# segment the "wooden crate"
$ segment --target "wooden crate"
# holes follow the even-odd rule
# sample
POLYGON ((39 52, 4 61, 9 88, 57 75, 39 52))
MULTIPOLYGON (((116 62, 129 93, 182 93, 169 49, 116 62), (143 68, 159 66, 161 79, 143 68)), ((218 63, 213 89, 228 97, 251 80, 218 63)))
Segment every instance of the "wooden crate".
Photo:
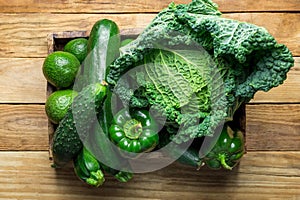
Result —
MULTIPOLYGON (((78 38, 84 38, 88 39, 88 32, 86 31, 67 31, 63 32, 59 32, 53 33, 48 35, 48 54, 49 54, 55 51, 59 51, 63 50, 63 49, 67 42, 68 42, 73 39, 78 38)), ((246 140, 246 119, 245 104, 242 104, 238 110, 236 112, 234 116, 234 120, 233 120, 235 127, 239 127, 239 128, 243 133, 246 140)), ((135 38, 142 31, 138 29, 128 29, 126 30, 122 30, 120 34, 121 34, 121 39, 130 38, 135 38)), ((49 145, 49 158, 52 159, 51 147, 51 143, 53 136, 53 134, 57 126, 50 121, 48 119, 48 123, 49 145)), ((55 87, 53 86, 48 82, 47 83, 47 97, 53 92, 55 91, 55 87)))
MULTIPOLYGON (((231 171, 211 171, 204 167, 200 171, 175 163, 163 169, 146 174, 136 174, 129 183, 120 183, 112 177, 106 176, 106 183, 100 188, 91 189, 75 177, 71 166, 57 171, 50 167, 51 162, 48 157, 48 144, 47 119, 44 108, 46 89, 46 82, 42 73, 41 67, 48 50, 45 38, 49 33, 68 30, 89 30, 96 21, 102 18, 113 19, 121 29, 136 28, 145 28, 161 9, 166 7, 171 1, 142 1, 138 0, 122 1, 68 1, 58 0, 51 3, 47 1, 26 1, 12 0, 0 2, 1 11, 0 80, 1 85, 0 126, 1 149, 0 154, 0 199, 10 199, 79 200, 83 199, 90 200, 102 199, 117 200, 139 199, 143 200, 178 199, 202 199, 225 200, 239 199, 256 200, 300 200, 300 77, 300 5, 299 0, 257 0, 234 0, 230 1, 214 0, 226 17, 263 26, 281 43, 286 44, 292 52, 295 59, 295 67, 288 73, 288 77, 284 84, 267 92, 258 92, 250 103, 246 105, 246 111, 247 153, 236 168, 231 171)), ((189 3, 191 0, 176 0, 175 3, 189 3)))

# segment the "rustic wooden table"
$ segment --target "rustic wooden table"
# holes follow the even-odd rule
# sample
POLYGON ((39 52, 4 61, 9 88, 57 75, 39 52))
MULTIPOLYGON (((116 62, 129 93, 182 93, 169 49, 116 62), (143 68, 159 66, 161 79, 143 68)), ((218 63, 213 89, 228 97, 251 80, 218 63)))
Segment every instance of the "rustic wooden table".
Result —
MULTIPOLYGON (((256 95, 254 100, 246 106, 246 125, 248 153, 244 157, 239 166, 232 171, 212 171, 205 169, 196 171, 182 165, 176 164, 155 172, 144 174, 137 174, 130 183, 119 183, 111 177, 107 177, 107 181, 103 187, 96 189, 88 188, 75 177, 71 168, 56 171, 50 167, 48 156, 48 123, 44 110, 44 104, 46 97, 46 82, 42 74, 41 66, 47 53, 47 34, 59 31, 67 31, 90 30, 94 22, 102 18, 109 18, 116 21, 121 29, 130 28, 143 28, 153 19, 157 12, 169 4, 169 0, 155 0, 149 1, 133 0, 95 1, 71 0, 40 1, 31 0, 0 0, 0 137, 0 199, 42 199, 46 200, 91 199, 241 199, 257 199, 300 200, 300 57, 300 0, 216 0, 224 16, 249 22, 266 27, 280 43, 286 44, 292 52, 296 61, 295 66, 289 73, 286 82, 281 86, 266 93, 261 92, 256 95)), ((188 3, 190 0, 175 0, 176 3, 188 3)))

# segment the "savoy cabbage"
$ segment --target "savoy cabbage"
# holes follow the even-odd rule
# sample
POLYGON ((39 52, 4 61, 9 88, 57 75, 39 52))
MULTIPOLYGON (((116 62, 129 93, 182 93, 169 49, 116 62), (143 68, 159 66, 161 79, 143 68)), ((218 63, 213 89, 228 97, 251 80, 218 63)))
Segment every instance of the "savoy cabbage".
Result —
POLYGON ((106 81, 114 88, 114 92, 118 94, 122 101, 127 103, 132 107, 143 107, 152 106, 162 111, 166 118, 167 124, 180 130, 177 134, 175 140, 179 143, 194 138, 213 134, 215 128, 224 121, 232 120, 233 114, 242 103, 249 102, 258 90, 267 91, 283 83, 289 70, 293 66, 294 61, 291 53, 285 45, 277 43, 274 37, 270 35, 266 29, 249 23, 223 18, 216 5, 211 0, 194 0, 189 4, 176 5, 172 3, 164 10, 159 13, 148 27, 139 35, 137 39, 121 49, 121 55, 110 67, 110 71, 106 81), (141 87, 137 90, 131 87, 133 81, 121 80, 123 74, 141 65, 143 70, 135 70, 131 77, 141 87))

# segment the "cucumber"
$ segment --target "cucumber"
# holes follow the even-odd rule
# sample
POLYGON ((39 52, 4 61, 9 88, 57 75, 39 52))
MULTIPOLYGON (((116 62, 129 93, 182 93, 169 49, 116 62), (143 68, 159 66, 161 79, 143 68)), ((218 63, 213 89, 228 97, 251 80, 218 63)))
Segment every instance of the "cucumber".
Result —
POLYGON ((91 128, 93 122, 97 120, 96 116, 99 112, 103 102, 106 96, 106 86, 99 83, 95 83, 87 86, 74 98, 73 103, 66 115, 60 122, 56 130, 55 130, 52 143, 53 163, 52 167, 57 168, 62 167, 74 158, 79 152, 83 146, 82 142, 83 142, 88 135, 91 128))
POLYGON ((120 46, 123 47, 132 42, 134 39, 128 38, 123 40, 122 39, 120 46))
POLYGON ((167 130, 164 128, 160 133, 160 139, 159 137, 160 142, 158 147, 161 148, 166 147, 164 146, 169 145, 167 148, 166 152, 166 156, 168 156, 173 159, 182 164, 194 167, 198 170, 199 169, 203 166, 204 162, 202 160, 199 156, 199 150, 198 145, 199 147, 198 140, 196 144, 195 141, 191 144, 187 143, 183 143, 179 145, 174 143, 169 143, 171 142, 170 137, 167 130), (188 145, 188 149, 184 148, 182 147, 187 147, 188 145))
POLYGON ((73 161, 74 169, 74 171, 78 178, 80 179, 89 185, 96 187, 98 187, 103 184, 105 180, 104 175, 101 169, 100 165, 98 161, 91 152, 89 152, 84 146, 81 151, 73 161))
POLYGON ((202 167, 204 163, 203 162, 199 156, 198 150, 190 146, 185 150, 181 146, 181 145, 185 146, 183 143, 179 145, 175 144, 169 144, 168 149, 166 152, 167 153, 166 155, 175 160, 176 158, 176 162, 193 167, 195 167, 197 170, 201 168, 201 165, 202 167))
POLYGON ((200 169, 201 165, 202 167, 204 163, 203 162, 199 156, 199 152, 195 149, 191 147, 189 147, 177 160, 177 162, 194 167, 197 167, 195 168, 200 169))
POLYGON ((84 63, 84 75, 87 84, 103 81, 108 73, 109 69, 109 65, 119 56, 120 40, 121 41, 119 33, 119 29, 116 23, 108 19, 103 19, 96 22, 93 26, 89 36, 87 50, 88 54, 86 59, 84 63))
POLYGON ((91 131, 92 134, 90 134, 89 143, 86 143, 87 147, 97 158, 101 158, 99 162, 103 170, 108 173, 115 177, 118 181, 122 182, 126 182, 132 179, 132 173, 130 172, 118 170, 111 167, 110 168, 111 165, 116 166, 119 168, 127 169, 128 170, 130 166, 129 165, 128 161, 126 159, 122 158, 119 152, 114 150, 111 145, 113 145, 109 140, 108 135, 107 137, 108 128, 105 124, 105 122, 102 117, 103 117, 102 112, 100 112, 99 115, 99 123, 95 121, 95 125, 91 131), (107 138, 107 141, 104 140, 104 138, 107 138))
MULTIPOLYGON (((86 83, 100 82, 106 79, 106 77, 109 71, 109 65, 119 56, 120 40, 119 29, 116 23, 107 19, 102 19, 95 23, 91 31, 88 42, 88 55, 84 65, 84 75, 87 79, 86 83)), ((108 140, 108 131, 113 119, 111 108, 111 93, 108 89, 107 93, 107 97, 104 102, 102 109, 98 116, 99 123, 97 122, 92 126, 89 142, 84 145, 96 156, 101 156, 101 159, 106 159, 105 163, 112 163, 116 166, 124 166, 125 169, 129 165, 111 147, 109 141, 106 142, 102 140, 105 136, 108 140)), ((118 180, 122 182, 127 182, 132 178, 132 174, 128 172, 123 172, 112 168, 100 162, 102 168, 108 173, 114 176, 118 180)))
MULTIPOLYGON (((107 19, 103 19, 98 21, 93 25, 88 41, 87 49, 88 55, 86 61, 84 65, 84 76, 86 80, 87 84, 92 83, 105 81, 110 69, 109 67, 112 62, 119 56, 119 50, 121 42, 120 33, 119 29, 117 25, 114 21, 107 19)), ((110 124, 113 119, 111 108, 111 93, 108 89, 107 93, 107 97, 104 103, 104 107, 103 111, 106 112, 102 118, 105 122, 102 124, 105 126, 110 127, 110 124)))

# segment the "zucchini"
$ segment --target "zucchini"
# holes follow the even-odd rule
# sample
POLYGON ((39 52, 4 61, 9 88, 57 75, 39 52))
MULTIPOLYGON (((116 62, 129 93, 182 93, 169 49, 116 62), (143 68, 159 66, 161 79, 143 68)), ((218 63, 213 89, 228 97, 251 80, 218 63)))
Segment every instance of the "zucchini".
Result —
POLYGON ((58 168, 63 166, 74 158, 79 152, 83 146, 82 141, 83 143, 86 137, 87 137, 93 123, 97 118, 95 115, 99 113, 101 107, 104 100, 106 96, 106 87, 100 83, 96 83, 87 86, 74 98, 73 103, 66 115, 60 122, 57 128, 54 133, 52 144, 52 148, 53 158, 54 163, 52 167, 58 168))
MULTIPOLYGON (((87 83, 100 82, 106 79, 106 77, 109 71, 109 65, 119 56, 120 40, 119 29, 116 23, 107 19, 103 19, 96 22, 92 28, 88 42, 88 55, 84 65, 84 75, 87 79, 87 83)), ((114 176, 118 180, 122 182, 127 182, 132 178, 132 174, 129 172, 125 172, 114 169, 104 164, 112 165, 120 167, 128 168, 128 163, 119 156, 117 152, 113 150, 108 139, 108 131, 113 119, 111 108, 111 93, 108 89, 107 93, 107 97, 104 102, 102 110, 98 115, 98 119, 99 123, 95 122, 91 130, 89 142, 85 144, 88 149, 90 149, 93 154, 101 158, 104 163, 100 162, 102 168, 108 173, 114 176), (102 139, 107 137, 107 141, 102 139)))
POLYGON ((204 164, 202 160, 199 156, 199 148, 197 148, 198 142, 197 140, 195 144, 195 139, 191 144, 187 143, 178 144, 174 143, 169 143, 171 142, 170 137, 167 130, 163 129, 160 133, 160 137, 159 140, 160 142, 158 147, 161 148, 166 147, 164 146, 169 145, 166 149, 165 151, 166 155, 180 163, 186 165, 191 166, 196 168, 197 170, 201 168, 204 164), (182 147, 187 147, 188 145, 188 149, 184 148, 182 147))
POLYGON ((132 42, 134 39, 128 38, 126 39, 125 39, 122 41, 121 42, 120 46, 123 47, 132 42))
POLYGON ((104 175, 101 169, 101 167, 98 161, 93 154, 84 147, 81 151, 73 161, 74 169, 74 171, 78 178, 80 179, 89 185, 96 187, 98 187, 103 184, 105 180, 104 175))
POLYGON ((96 22, 93 26, 89 36, 87 50, 88 54, 86 59, 84 63, 84 75, 87 84, 103 81, 108 73, 109 69, 109 65, 119 56, 120 40, 121 41, 119 33, 119 29, 116 23, 108 19, 103 19, 96 22))
MULTIPOLYGON (((86 61, 84 65, 84 71, 83 75, 85 78, 87 84, 97 82, 101 82, 106 80, 106 77, 110 69, 109 66, 119 55, 119 51, 121 40, 118 26, 114 21, 107 19, 103 19, 98 21, 93 25, 88 41, 87 49, 88 55, 86 61)), ((103 128, 108 130, 110 126, 113 119, 111 108, 111 92, 107 89, 107 97, 104 103, 103 110, 104 114, 102 115, 101 120, 103 121, 102 126, 107 126, 103 128)))
MULTIPOLYGON (((98 21, 93 25, 88 41, 87 49, 88 55, 86 61, 84 65, 84 76, 86 80, 87 84, 105 81, 110 69, 109 67, 112 63, 119 55, 119 50, 121 42, 119 27, 117 25, 114 21, 107 19, 103 19, 98 21)), ((107 93, 107 97, 104 103, 104 107, 103 111, 105 112, 104 117, 101 118, 106 122, 102 125, 110 127, 110 124, 113 118, 111 108, 111 93, 108 89, 107 93)))
POLYGON ((195 149, 191 147, 189 147, 177 160, 177 162, 194 167, 197 167, 195 168, 200 169, 201 165, 202 167, 204 163, 203 162, 199 156, 199 152, 195 149))
POLYGON ((108 173, 115 177, 118 181, 122 182, 126 182, 132 179, 132 174, 131 172, 127 172, 130 167, 128 162, 126 159, 122 158, 119 152, 114 149, 112 145, 115 145, 110 142, 110 141, 107 135, 108 130, 106 125, 104 125, 103 115, 101 114, 104 112, 100 112, 99 115, 99 123, 95 121, 95 125, 94 125, 90 135, 89 141, 90 142, 86 143, 88 149, 90 149, 93 154, 96 155, 103 170, 108 173), (120 168, 126 169, 126 171, 117 170, 122 169, 120 168), (114 169, 113 167, 118 168, 118 169, 114 169))

